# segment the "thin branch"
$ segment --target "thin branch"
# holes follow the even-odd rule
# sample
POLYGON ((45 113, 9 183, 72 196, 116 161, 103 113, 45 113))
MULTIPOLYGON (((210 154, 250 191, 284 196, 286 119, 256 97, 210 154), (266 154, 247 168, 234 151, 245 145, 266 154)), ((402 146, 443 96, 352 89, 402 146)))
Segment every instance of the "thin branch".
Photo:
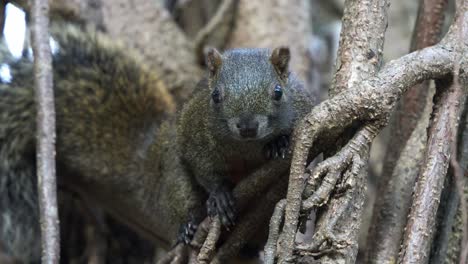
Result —
POLYGON ((48 14, 49 8, 47 0, 34 0, 32 4, 31 16, 32 18, 32 45, 35 59, 34 63, 35 91, 37 107, 37 162, 38 184, 42 245, 42 263, 59 263, 60 251, 59 245, 60 241, 56 185, 55 160, 55 116, 51 52, 49 44, 49 34, 48 29, 49 23, 48 14))
POLYGON ((286 204, 286 200, 284 199, 278 202, 276 206, 273 214, 270 221, 268 239, 266 243, 264 253, 265 251, 264 260, 264 264, 274 264, 275 258, 277 254, 277 244, 279 237, 280 227, 283 223, 284 219, 284 213, 286 204))
MULTIPOLYGON (((353 161, 357 155, 362 157, 363 149, 369 149, 372 142, 375 137, 381 129, 381 125, 371 124, 360 129, 350 141, 334 156, 320 163, 314 170, 307 183, 303 197, 306 197, 302 205, 302 210, 308 211, 314 208, 320 207, 327 203, 331 193, 334 190, 339 179, 345 172, 353 170, 353 161)), ((365 157, 360 158, 365 160, 365 157)))
POLYGON ((188 248, 185 244, 179 244, 169 252, 163 257, 155 262, 158 264, 167 264, 184 263, 184 260, 186 260, 188 248))
POLYGON ((220 219, 217 215, 212 221, 210 228, 210 229, 198 255, 198 259, 199 263, 204 264, 209 264, 214 254, 216 247, 216 243, 217 243, 221 233, 221 223, 220 219))

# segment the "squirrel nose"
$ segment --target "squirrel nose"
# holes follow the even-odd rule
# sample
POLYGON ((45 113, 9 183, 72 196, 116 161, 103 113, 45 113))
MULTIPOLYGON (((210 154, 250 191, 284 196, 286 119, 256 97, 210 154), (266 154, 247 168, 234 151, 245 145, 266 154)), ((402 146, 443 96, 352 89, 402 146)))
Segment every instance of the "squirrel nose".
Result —
POLYGON ((243 120, 236 124, 236 125, 239 130, 239 133, 241 137, 248 138, 253 138, 257 136, 257 133, 259 125, 258 121, 252 120, 243 120))

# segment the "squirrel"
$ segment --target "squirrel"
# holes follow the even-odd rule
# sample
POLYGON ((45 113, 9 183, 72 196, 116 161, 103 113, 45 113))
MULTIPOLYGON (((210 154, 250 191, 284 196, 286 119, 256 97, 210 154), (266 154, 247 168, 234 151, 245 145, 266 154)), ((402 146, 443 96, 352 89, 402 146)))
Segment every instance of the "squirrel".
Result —
MULTIPOLYGON (((235 202, 231 193, 233 187, 245 176, 271 159, 288 157, 289 137, 296 121, 305 115, 311 108, 314 102, 312 96, 295 76, 289 72, 290 50, 286 47, 279 47, 275 49, 235 49, 227 51, 222 55, 213 47, 206 51, 207 76, 200 82, 190 100, 185 104, 178 120, 177 129, 177 144, 182 162, 188 171, 209 195, 207 202, 207 211, 210 216, 218 214, 223 225, 229 229, 234 225, 236 216, 235 202)), ((189 238, 193 230, 186 230, 186 234, 189 238)), ((197 226, 196 220, 190 225, 197 226)))
MULTIPOLYGON (((207 54, 208 76, 197 85, 192 98, 187 102, 176 118, 175 104, 160 78, 133 54, 98 32, 61 24, 52 28, 52 34, 59 47, 53 58, 54 91, 56 110, 56 151, 58 184, 74 189, 87 199, 100 205, 111 214, 148 238, 167 248, 178 242, 189 242, 199 220, 207 214, 219 214, 226 228, 232 226, 235 220, 234 202, 230 193, 233 185, 270 159, 287 156, 288 138, 296 121, 311 109, 313 100, 294 75, 289 73, 288 66, 290 56, 288 48, 266 49, 234 49, 222 55, 212 48, 207 54)), ((8 62, 12 77, 10 83, 0 83, 0 246, 12 257, 26 263, 40 259, 40 239, 35 162, 36 113, 33 86, 33 63, 26 58, 8 62)))

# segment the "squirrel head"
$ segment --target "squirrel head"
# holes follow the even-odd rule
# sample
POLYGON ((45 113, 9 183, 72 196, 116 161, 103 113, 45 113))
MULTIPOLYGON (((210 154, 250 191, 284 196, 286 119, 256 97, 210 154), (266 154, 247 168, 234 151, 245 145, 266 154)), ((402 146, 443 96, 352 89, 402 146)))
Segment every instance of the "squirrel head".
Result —
POLYGON ((215 48, 208 49, 206 53, 206 62, 208 70, 208 86, 210 90, 210 107, 214 117, 213 128, 218 133, 239 140, 257 140, 276 135, 282 131, 291 129, 294 116, 292 102, 288 66, 290 58, 289 47, 279 47, 273 50, 265 49, 235 49, 227 51, 222 56, 215 48))

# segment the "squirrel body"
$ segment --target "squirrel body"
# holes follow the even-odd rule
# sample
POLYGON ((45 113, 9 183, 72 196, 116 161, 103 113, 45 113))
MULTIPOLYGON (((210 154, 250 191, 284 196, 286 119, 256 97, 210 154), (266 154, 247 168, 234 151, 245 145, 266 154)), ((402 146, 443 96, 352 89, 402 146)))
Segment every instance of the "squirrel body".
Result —
POLYGON ((281 47, 274 50, 264 49, 235 49, 226 52, 222 55, 212 48, 207 54, 208 76, 200 82, 191 99, 185 104, 178 120, 178 145, 182 160, 189 172, 210 196, 208 200, 208 213, 212 215, 219 212, 223 224, 227 226, 233 225, 235 216, 234 202, 230 193, 231 188, 243 178, 272 158, 285 157, 289 144, 288 137, 292 132, 295 121, 305 115, 311 108, 313 102, 312 97, 303 87, 293 74, 289 74, 288 65, 290 56, 289 49, 281 47))
MULTIPOLYGON (((208 75, 198 86, 176 120, 174 103, 161 80, 133 55, 99 33, 67 25, 52 28, 52 34, 59 45, 58 52, 53 56, 54 92, 56 108, 57 130, 56 150, 58 184, 70 187, 90 200, 99 204, 110 213, 147 237, 168 249, 175 241, 179 226, 194 218, 198 221, 206 214, 204 203, 208 194, 208 214, 221 213, 224 225, 232 224, 235 218, 230 188, 269 159, 286 156, 287 137, 292 131, 295 121, 309 111, 313 101, 309 94, 288 70, 289 52, 286 48, 269 49, 241 49, 229 51, 222 55, 213 50, 207 54, 208 75)), ((35 160, 36 115, 33 86, 33 65, 29 59, 9 62, 13 78, 10 83, 0 85, 0 248, 16 259, 28 263, 40 259, 40 241, 35 160)), ((185 236, 195 230, 182 230, 182 241, 189 242, 185 236)))

